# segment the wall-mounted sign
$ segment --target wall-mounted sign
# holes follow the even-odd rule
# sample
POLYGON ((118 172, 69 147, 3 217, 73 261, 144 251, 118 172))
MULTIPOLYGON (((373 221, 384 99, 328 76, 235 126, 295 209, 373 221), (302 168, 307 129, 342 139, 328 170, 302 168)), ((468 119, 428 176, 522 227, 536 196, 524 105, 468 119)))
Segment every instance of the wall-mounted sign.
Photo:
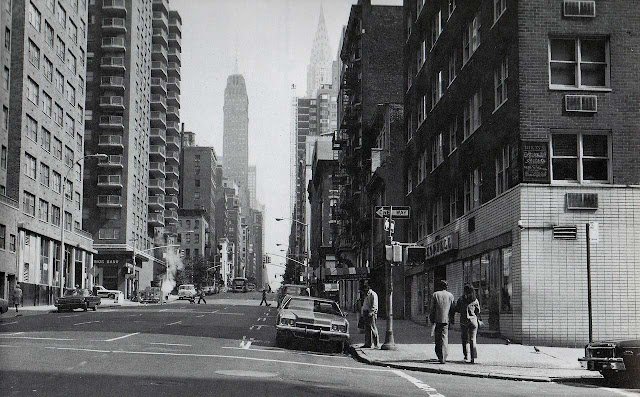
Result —
POLYGON ((523 182, 546 183, 550 182, 549 167, 548 142, 523 141, 522 144, 523 182))
POLYGON ((452 233, 426 246, 426 259, 429 259, 453 250, 458 248, 458 233, 452 233))

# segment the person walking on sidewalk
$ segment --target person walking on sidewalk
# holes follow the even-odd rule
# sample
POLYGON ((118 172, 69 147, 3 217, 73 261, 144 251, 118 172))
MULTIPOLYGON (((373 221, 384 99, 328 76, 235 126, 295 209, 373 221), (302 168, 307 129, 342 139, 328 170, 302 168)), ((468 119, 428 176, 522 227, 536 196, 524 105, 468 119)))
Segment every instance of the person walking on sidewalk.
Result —
POLYGON ((377 331, 376 321, 378 309, 378 297, 376 292, 371 289, 368 281, 365 281, 362 286, 362 290, 364 294, 362 309, 363 317, 365 321, 365 325, 364 329, 365 333, 365 344, 361 347, 366 348, 371 348, 373 343, 373 348, 378 348, 379 344, 378 329, 377 331))
POLYGON ((270 303, 268 303, 267 298, 267 288, 263 288, 262 295, 262 299, 259 305, 260 306, 262 306, 263 302, 265 303, 265 306, 270 306, 270 303))
POLYGON ((454 298, 452 294, 447 291, 448 286, 446 280, 439 280, 436 284, 436 291, 432 296, 429 320, 435 325, 435 331, 434 335, 435 341, 435 353, 440 363, 445 363, 448 355, 448 328, 450 321, 454 315, 454 298))
POLYGON ((16 283, 16 284, 13 291, 13 295, 16 313, 18 313, 18 308, 22 300, 22 297, 23 293, 21 288, 20 287, 19 283, 16 283))
POLYGON ((199 294, 199 298, 197 303, 200 304, 200 301, 204 301, 204 304, 207 304, 206 299, 205 300, 206 296, 204 289, 205 288, 200 288, 199 294))
POLYGON ((476 342, 479 320, 477 316, 480 311, 479 303, 476 297, 474 287, 469 284, 465 284, 463 291, 463 295, 458 301, 456 305, 456 311, 460 313, 461 336, 462 340, 462 348, 465 362, 469 360, 468 357, 467 345, 469 343, 470 363, 474 364, 477 357, 477 342, 476 342))

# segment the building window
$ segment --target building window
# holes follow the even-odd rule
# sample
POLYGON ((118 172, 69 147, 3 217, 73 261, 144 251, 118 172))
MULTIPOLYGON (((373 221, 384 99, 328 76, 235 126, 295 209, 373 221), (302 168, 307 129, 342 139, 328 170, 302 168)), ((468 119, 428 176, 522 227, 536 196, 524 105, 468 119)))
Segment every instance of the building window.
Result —
POLYGON ((5 66, 4 68, 3 77, 3 85, 6 91, 7 90, 8 92, 9 88, 10 76, 10 72, 9 68, 5 66))
POLYGON ((74 137, 75 135, 75 121, 71 115, 67 113, 65 115, 64 123, 64 127, 65 131, 69 136, 74 137))
POLYGON ((424 64, 426 57, 426 38, 424 38, 421 42, 417 51, 417 66, 416 73, 419 73, 421 69, 424 64))
POLYGON ((442 31, 442 14, 441 10, 438 10, 434 15, 433 22, 432 20, 431 35, 431 39, 432 49, 436 43, 442 31))
POLYGON ((45 164, 41 162, 40 171, 40 183, 45 186, 48 187, 50 186, 50 167, 45 164))
POLYGON ((46 79, 51 82, 53 81, 53 64, 45 55, 44 60, 44 64, 43 73, 46 79))
POLYGON ((52 171, 53 186, 52 187, 54 192, 59 193, 61 193, 61 174, 55 171, 52 171))
POLYGON ((34 217, 35 217, 35 195, 32 194, 24 190, 23 195, 23 212, 34 217))
POLYGON ((550 38, 550 83, 552 88, 609 87, 609 58, 608 43, 606 39, 592 38, 563 39, 557 38, 550 38))
POLYGON ((432 207, 432 227, 434 232, 444 226, 443 221, 443 201, 440 195, 433 204, 432 207))
POLYGON ((49 204, 46 200, 40 199, 39 202, 39 206, 38 217, 40 221, 48 222, 49 218, 49 204))
POLYGON ((457 146, 458 125, 457 120, 458 120, 457 116, 454 116, 449 126, 449 154, 454 153, 452 152, 456 150, 457 146))
POLYGON ((407 18, 406 30, 407 38, 409 38, 411 34, 412 30, 413 21, 411 13, 409 11, 407 18))
POLYGON ((6 249, 6 226, 2 224, 0 224, 0 249, 6 249))
POLYGON ((451 85, 454 80, 455 80, 457 71, 456 69, 457 53, 457 49, 454 48, 451 52, 450 57, 449 55, 448 73, 449 71, 448 80, 448 84, 451 85))
POLYGON ((458 195, 458 189, 454 187, 452 191, 450 192, 449 203, 449 213, 450 221, 453 221, 458 218, 458 210, 459 212, 458 203, 459 198, 458 195))
POLYGON ((29 6, 29 10, 28 19, 30 24, 39 32, 41 31, 41 14, 39 10, 30 2, 29 6))
POLYGON ((3 107, 3 111, 2 115, 3 119, 2 121, 3 123, 3 127, 5 131, 8 130, 8 123, 9 111, 8 107, 4 106, 3 107))
POLYGON ((422 95, 419 102, 418 106, 418 128, 423 123, 426 118, 426 95, 422 95))
POLYGON ((54 137, 53 152, 55 158, 59 160, 62 160, 62 143, 58 138, 54 137))
POLYGON ((28 78, 27 89, 27 97, 31 102, 37 106, 39 105, 39 86, 30 78, 28 78))
POLYGON ((604 134, 577 133, 573 134, 556 133, 552 135, 551 148, 552 146, 552 181, 558 181, 591 182, 608 183, 610 180, 610 151, 608 135, 604 134))
POLYGON ((508 59, 506 56, 495 71, 494 78, 494 85, 495 109, 498 109, 503 103, 507 101, 507 89, 508 67, 508 59))
POLYGON ((63 108, 57 103, 55 104, 54 121, 60 126, 64 125, 63 124, 63 108))
POLYGON ((45 128, 41 128, 41 148, 47 152, 50 152, 51 148, 51 133, 47 130, 45 128))
POLYGON ((0 165, 3 169, 7 169, 8 164, 8 160, 7 155, 8 157, 7 147, 3 145, 1 146, 0 159, 0 165))
POLYGON ((48 275, 48 271, 50 262, 49 253, 50 241, 45 238, 41 238, 40 257, 41 255, 40 262, 40 284, 49 284, 48 275))
POLYGON ((407 195, 411 193, 413 188, 413 182, 410 168, 407 173, 407 195))
POLYGON ((67 82, 66 98, 71 104, 75 106, 76 102, 76 91, 72 84, 69 82, 67 82))
POLYGON ((59 2, 58 1, 57 8, 57 14, 56 12, 58 22, 66 29, 66 13, 65 9, 61 6, 59 2))
POLYGON ((65 165, 69 168, 71 168, 73 167, 74 157, 74 153, 72 149, 67 146, 65 146, 65 152, 64 161, 65 165))
POLYGON ((60 216, 61 212, 60 208, 52 204, 51 207, 51 223, 55 226, 60 226, 60 216))
POLYGON ((65 179, 64 182, 64 195, 66 200, 68 201, 72 201, 73 197, 73 183, 70 179, 65 179))
POLYGON ((54 47, 54 32, 53 28, 49 23, 45 21, 45 40, 48 45, 52 48, 54 47))
POLYGON ((34 180, 36 179, 36 171, 37 167, 36 162, 36 158, 28 153, 25 153, 24 174, 28 177, 34 180))
POLYGON ((38 69, 39 69, 40 65, 40 49, 32 42, 34 41, 29 40, 28 51, 28 57, 31 64, 38 69))
POLYGON ((81 197, 80 193, 76 192, 74 192, 74 201, 76 209, 77 210, 81 210, 81 197))
POLYGON ((464 108, 464 139, 467 139, 481 124, 481 115, 482 99, 481 92, 479 89, 475 94, 470 97, 467 101, 464 108))
POLYGON ((476 208, 480 206, 480 196, 481 176, 481 171, 477 168, 470 172, 464 182, 464 212, 467 213, 476 208))
POLYGON ((64 93, 64 77, 62 73, 58 70, 56 68, 55 79, 55 86, 59 93, 64 93))
POLYGON ((513 289, 513 279, 511 275, 511 266, 512 248, 508 247, 501 250, 502 277, 501 294, 501 312, 512 312, 511 299, 513 289))
POLYGON ((496 158, 496 195, 499 195, 506 191, 509 187, 510 148, 510 145, 505 145, 502 149, 496 158))
POLYGON ((64 61, 65 57, 65 45, 64 41, 59 37, 61 36, 56 36, 56 43, 55 47, 57 56, 63 61, 64 61))
POLYGON ((407 116, 407 142, 409 142, 413 137, 413 114, 411 113, 410 112, 407 116))
POLYGON ((426 159, 427 155, 426 148, 425 149, 420 155, 418 159, 417 170, 418 173, 417 178, 417 183, 419 184, 425 179, 426 173, 426 159))
POLYGON ((72 231, 73 217, 71 213, 65 211, 64 216, 64 227, 66 231, 72 231))
POLYGON ((507 0, 493 0, 494 6, 494 23, 499 19, 506 10, 507 6, 507 0))
POLYGON ((432 171, 436 169, 444 160, 444 148, 443 135, 440 131, 440 133, 436 134, 432 141, 432 149, 431 153, 432 161, 432 171))
POLYGON ((448 16, 450 17, 453 13, 456 7, 456 0, 448 0, 448 16))
POLYGON ((4 45, 6 50, 9 51, 10 51, 10 44, 11 32, 9 28, 7 26, 5 29, 5 34, 4 41, 5 41, 4 45))
POLYGON ((432 81, 432 99, 431 108, 433 109, 439 101, 443 94, 444 89, 443 72, 439 71, 434 77, 432 81))
POLYGON ((465 28, 463 32, 463 64, 466 64, 473 54, 476 51, 480 44, 480 37, 481 15, 479 11, 473 19, 465 28))
POLYGON ((416 0, 416 19, 417 19, 421 12, 424 5, 424 1, 426 0, 416 0))
POLYGON ((73 42, 73 43, 77 43, 78 31, 78 29, 76 25, 71 21, 70 21, 68 29, 69 36, 70 36, 73 42))
POLYGON ((77 61, 76 56, 72 54, 70 50, 68 50, 67 53, 67 59, 66 63, 68 68, 75 74, 77 73, 77 61))
POLYGON ((51 97, 47 93, 43 91, 41 106, 42 106, 42 110, 50 119, 52 116, 52 106, 53 102, 51 97))

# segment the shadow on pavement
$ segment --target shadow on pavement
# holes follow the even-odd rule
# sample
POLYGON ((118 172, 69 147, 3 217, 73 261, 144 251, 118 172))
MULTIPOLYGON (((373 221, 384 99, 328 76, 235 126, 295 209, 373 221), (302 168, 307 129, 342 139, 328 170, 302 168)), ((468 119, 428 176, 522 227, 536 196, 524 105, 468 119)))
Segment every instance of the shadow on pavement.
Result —
POLYGON ((614 380, 610 380, 602 378, 594 378, 577 380, 563 381, 556 382, 567 386, 587 388, 599 388, 603 387, 619 389, 626 389, 636 391, 634 392, 640 391, 640 379, 636 378, 631 375, 614 380))

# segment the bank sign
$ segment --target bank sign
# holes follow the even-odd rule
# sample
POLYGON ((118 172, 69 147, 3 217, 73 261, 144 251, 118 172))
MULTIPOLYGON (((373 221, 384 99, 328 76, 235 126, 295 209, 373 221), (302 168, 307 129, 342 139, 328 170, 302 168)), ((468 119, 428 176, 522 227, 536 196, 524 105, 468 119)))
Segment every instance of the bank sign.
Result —
POLYGON ((449 252, 458 248, 458 233, 452 233, 426 246, 426 259, 429 259, 445 253, 449 252))

